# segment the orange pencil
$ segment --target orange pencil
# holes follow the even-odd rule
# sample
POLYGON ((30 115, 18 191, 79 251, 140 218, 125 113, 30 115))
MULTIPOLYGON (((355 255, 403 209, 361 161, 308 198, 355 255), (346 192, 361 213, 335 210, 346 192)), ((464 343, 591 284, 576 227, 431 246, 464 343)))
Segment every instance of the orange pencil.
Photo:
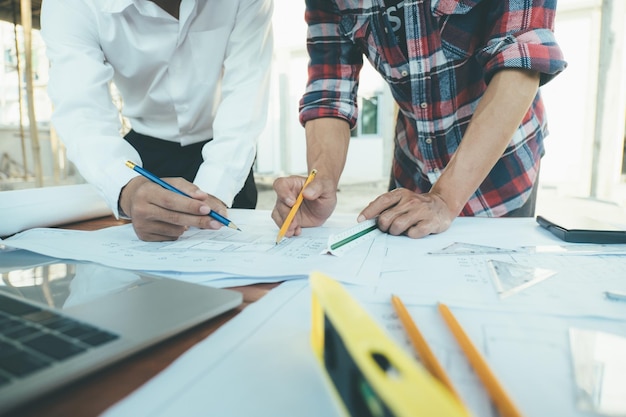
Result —
POLYGON ((426 340, 421 333, 400 298, 393 294, 391 298, 393 307, 401 322, 413 346, 429 372, 443 383, 457 399, 461 402, 461 398, 443 368, 430 348, 426 340))
POLYGON ((468 360, 481 380, 487 391, 502 417, 522 417, 522 414, 510 398, 489 367, 485 359, 474 345, 452 313, 446 305, 440 303, 438 307, 440 312, 449 328, 464 352, 468 360))
POLYGON ((314 178, 318 170, 313 169, 307 178, 295 202, 282 225, 279 231, 278 235, 276 239, 276 244, 278 244, 284 236, 286 232, 291 224, 296 213, 303 201, 303 191, 307 186, 314 178))

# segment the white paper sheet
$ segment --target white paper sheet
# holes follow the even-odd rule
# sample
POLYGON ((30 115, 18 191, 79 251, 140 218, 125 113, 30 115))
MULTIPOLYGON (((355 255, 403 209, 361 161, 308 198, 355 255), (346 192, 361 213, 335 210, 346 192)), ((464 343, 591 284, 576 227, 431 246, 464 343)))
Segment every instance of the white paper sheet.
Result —
POLYGON ((37 227, 49 227, 106 216, 112 214, 104 200, 93 186, 88 184, 58 186, 0 192, 0 237, 8 236, 21 231, 37 227))
MULTIPOLYGON (((282 285, 254 304, 180 358, 171 366, 136 392, 107 411, 103 417, 131 416, 199 416, 214 415, 234 417, 315 416, 333 417, 340 416, 334 397, 310 346, 310 290, 303 280, 282 285)), ((509 313, 492 314, 488 311, 450 306, 460 323, 482 353, 509 396, 526 417, 564 416, 581 417, 589 415, 577 408, 576 394, 568 336, 570 326, 611 331, 626 335, 626 322, 622 321, 509 313)), ((406 306, 473 415, 484 417, 498 417, 486 392, 433 304, 406 306)), ((414 353, 389 300, 381 303, 360 302, 388 334, 410 354, 414 353)))
POLYGON ((126 400, 106 412, 104 416, 174 416, 179 417, 212 416, 247 417, 261 416, 336 417, 341 416, 311 349, 309 339, 309 323, 310 295, 305 281, 287 282, 273 290, 259 301, 249 306, 231 321, 232 325, 224 326, 204 341, 198 344, 158 376, 126 400))
MULTIPOLYGON (((589 415, 578 409, 568 333, 571 327, 626 335, 626 303, 608 300, 603 291, 626 289, 624 278, 625 257, 600 252, 590 256, 529 253, 519 248, 527 246, 563 244, 535 224, 534 219, 457 219, 449 232, 419 240, 387 236, 379 280, 367 286, 346 286, 349 290, 402 347, 412 352, 409 342, 391 307, 390 294, 397 294, 401 297, 469 408, 478 417, 497 417, 489 398, 435 308, 437 302, 444 302, 450 307, 511 397, 526 417, 560 416, 581 417, 589 415), (499 297, 487 264, 492 259, 555 270, 555 275, 503 299, 499 297), (434 255, 430 253, 450 246, 454 241, 474 245, 472 251, 434 255), (480 245, 500 249, 481 252, 480 245)), ((310 324, 310 294, 302 279, 271 293, 238 316, 151 382, 107 413, 106 417, 129 415, 155 415, 160 416, 201 415, 258 416, 295 415, 336 416, 329 388, 321 377, 308 343, 310 324), (146 409, 154 398, 162 398, 157 407, 146 409)), ((343 277, 330 273, 338 281, 343 277)))
MULTIPOLYGON (((111 227, 95 231, 84 231, 53 229, 32 229, 13 236, 3 241, 5 245, 28 250, 54 257, 94 262, 118 268, 148 271, 155 273, 195 273, 189 278, 197 282, 205 282, 211 279, 208 275, 204 278, 198 275, 202 273, 219 273, 260 278, 306 276, 313 269, 340 276, 344 282, 359 284, 371 283, 379 277, 380 264, 386 249, 386 234, 370 240, 341 258, 321 253, 330 234, 352 224, 346 216, 338 215, 321 227, 304 229, 300 236, 282 240, 277 246, 275 240, 278 229, 272 220, 269 211, 243 210, 231 210, 228 217, 240 227, 241 232, 224 227, 218 230, 190 229, 177 240, 172 242, 145 242, 137 238, 131 224, 111 227)), ((179 279, 187 279, 184 275, 178 274, 179 279)))
POLYGON ((461 305, 473 306, 478 304, 483 308, 511 311, 531 311, 553 314, 582 315, 621 318, 626 317, 626 305, 608 301, 603 292, 609 290, 626 290, 626 256, 616 254, 609 248, 604 253, 600 244, 594 255, 577 255, 576 251, 548 253, 529 252, 524 247, 554 244, 556 238, 536 224, 533 219, 472 219, 460 218, 455 221, 451 229, 444 233, 417 240, 401 237, 387 236, 387 248, 378 281, 362 291, 368 291, 374 300, 387 297, 392 293, 402 294, 411 303, 427 303, 433 299, 441 299, 461 305), (555 272, 548 277, 501 300, 490 264, 493 260, 531 270, 536 269, 555 272), (451 250, 441 254, 442 248, 457 247, 457 252, 451 250), (484 247, 486 253, 481 253, 480 246, 484 247), (456 242, 468 244, 452 246, 456 242))

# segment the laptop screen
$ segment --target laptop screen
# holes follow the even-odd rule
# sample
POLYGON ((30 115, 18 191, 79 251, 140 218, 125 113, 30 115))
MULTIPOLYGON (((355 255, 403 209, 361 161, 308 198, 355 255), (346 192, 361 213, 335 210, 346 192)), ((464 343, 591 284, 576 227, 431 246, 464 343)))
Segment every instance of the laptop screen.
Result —
POLYGON ((6 256, 0 257, 0 291, 52 308, 63 309, 77 306, 94 300, 103 296, 124 291, 149 282, 146 278, 135 272, 115 269, 92 263, 79 263, 51 258, 26 251, 16 250, 6 256))

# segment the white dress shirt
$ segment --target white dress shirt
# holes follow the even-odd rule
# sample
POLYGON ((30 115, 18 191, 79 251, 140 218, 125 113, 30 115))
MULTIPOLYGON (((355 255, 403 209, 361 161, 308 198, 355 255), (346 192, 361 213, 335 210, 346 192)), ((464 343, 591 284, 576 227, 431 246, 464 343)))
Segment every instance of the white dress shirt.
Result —
POLYGON ((273 41, 271 28, 272 0, 182 0, 178 20, 149 0, 45 0, 41 12, 41 32, 50 62, 48 91, 54 106, 52 123, 67 148, 68 157, 77 167, 83 177, 98 188, 117 217, 120 190, 137 174, 124 165, 126 160, 142 163, 133 147, 122 138, 119 113, 110 96, 110 82, 114 83, 123 98, 123 114, 138 133, 186 145, 213 138, 202 150, 203 162, 194 181, 201 189, 230 205, 247 178, 255 156, 257 140, 266 122, 270 67, 273 41))

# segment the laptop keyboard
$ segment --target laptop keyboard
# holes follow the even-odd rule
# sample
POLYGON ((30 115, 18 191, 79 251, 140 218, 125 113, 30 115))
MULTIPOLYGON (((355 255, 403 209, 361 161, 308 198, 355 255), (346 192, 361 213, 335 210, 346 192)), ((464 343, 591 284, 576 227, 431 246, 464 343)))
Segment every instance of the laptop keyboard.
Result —
POLYGON ((52 365, 69 359, 90 349, 108 343, 120 337, 67 316, 60 315, 50 310, 42 309, 22 301, 0 294, 0 386, 7 384, 14 379, 22 378, 52 365))

